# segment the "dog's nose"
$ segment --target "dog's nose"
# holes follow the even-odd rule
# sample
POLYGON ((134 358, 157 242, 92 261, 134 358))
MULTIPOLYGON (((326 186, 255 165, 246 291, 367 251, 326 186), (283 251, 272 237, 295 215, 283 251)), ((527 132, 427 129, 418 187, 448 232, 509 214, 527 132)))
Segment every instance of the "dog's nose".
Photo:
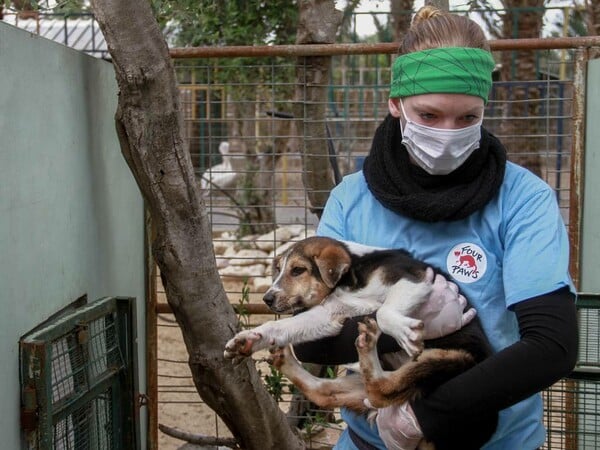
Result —
POLYGON ((263 296, 263 300, 266 305, 270 307, 272 306, 275 300, 275 296, 272 292, 268 292, 263 296))

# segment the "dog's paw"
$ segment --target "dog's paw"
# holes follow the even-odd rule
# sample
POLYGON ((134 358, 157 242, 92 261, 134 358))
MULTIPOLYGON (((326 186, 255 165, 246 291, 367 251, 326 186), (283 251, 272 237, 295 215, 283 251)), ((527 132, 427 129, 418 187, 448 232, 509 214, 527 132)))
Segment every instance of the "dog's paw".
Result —
POLYGON ((417 359, 425 348, 425 341, 424 336, 425 326, 423 322, 419 321, 420 322, 413 327, 407 328, 404 333, 403 338, 401 345, 411 359, 417 359))
POLYGON ((257 344, 262 340, 262 335, 249 330, 241 331, 233 338, 227 342, 225 346, 224 357, 227 359, 237 359, 250 356, 259 349, 257 344))
POLYGON ((402 348, 412 360, 417 359, 424 349, 424 324, 422 320, 411 319, 394 330, 393 336, 402 348))
POLYGON ((289 350, 285 347, 274 347, 269 350, 269 355, 266 359, 267 363, 279 370, 284 365, 286 361, 289 356, 289 350))
POLYGON ((424 348, 425 329, 424 322, 421 320, 406 316, 388 308, 384 311, 382 307, 378 312, 377 317, 378 325, 385 334, 393 337, 410 358, 415 359, 421 354, 424 348))
POLYGON ((376 321, 371 318, 367 318, 362 322, 358 323, 358 327, 359 335, 356 341, 356 346, 359 352, 369 352, 375 347, 381 333, 376 321))

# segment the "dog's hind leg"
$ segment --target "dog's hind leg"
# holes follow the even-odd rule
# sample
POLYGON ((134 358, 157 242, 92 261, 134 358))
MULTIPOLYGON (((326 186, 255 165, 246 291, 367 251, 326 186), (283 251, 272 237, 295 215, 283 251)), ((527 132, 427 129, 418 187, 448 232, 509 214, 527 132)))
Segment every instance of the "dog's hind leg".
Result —
POLYGON ((336 378, 317 378, 303 368, 291 352, 290 347, 286 346, 271 351, 269 362, 291 381, 310 401, 321 407, 330 409, 343 406, 360 413, 368 411, 364 403, 366 395, 361 378, 358 374, 352 374, 336 378))
POLYGON ((369 392, 369 385, 373 384, 374 380, 378 380, 385 377, 385 373, 381 365, 377 352, 376 345, 381 333, 376 321, 367 317, 364 321, 358 324, 359 335, 355 343, 359 357, 359 363, 363 379, 367 393, 369 392))
POLYGON ((364 324, 359 325, 360 334, 357 340, 357 348, 361 370, 366 392, 371 406, 380 408, 409 401, 431 391, 447 380, 475 365, 474 359, 468 352, 461 350, 428 349, 423 352, 416 361, 407 362, 398 369, 391 372, 386 372, 382 369, 377 356, 376 345, 380 332, 375 321, 371 319, 367 319, 364 324))

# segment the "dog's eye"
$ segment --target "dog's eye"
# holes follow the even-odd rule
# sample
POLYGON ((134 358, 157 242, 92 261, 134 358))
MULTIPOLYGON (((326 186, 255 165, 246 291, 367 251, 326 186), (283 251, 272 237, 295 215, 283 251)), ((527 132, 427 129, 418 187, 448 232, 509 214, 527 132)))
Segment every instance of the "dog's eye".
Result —
POLYGON ((306 268, 304 267, 293 267, 291 270, 291 275, 295 277, 296 276, 298 276, 306 272, 306 268))

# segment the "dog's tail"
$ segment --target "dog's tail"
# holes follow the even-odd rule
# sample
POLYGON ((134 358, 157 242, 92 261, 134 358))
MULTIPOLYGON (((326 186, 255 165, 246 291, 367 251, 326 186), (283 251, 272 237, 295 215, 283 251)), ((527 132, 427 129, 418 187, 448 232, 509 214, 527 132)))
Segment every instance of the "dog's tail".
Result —
POLYGON ((468 352, 461 350, 428 349, 423 352, 416 361, 412 361, 404 364, 398 369, 392 372, 388 372, 383 378, 364 379, 370 403, 376 408, 380 408, 394 404, 398 405, 415 399, 428 394, 438 386, 475 365, 475 360, 468 352))

